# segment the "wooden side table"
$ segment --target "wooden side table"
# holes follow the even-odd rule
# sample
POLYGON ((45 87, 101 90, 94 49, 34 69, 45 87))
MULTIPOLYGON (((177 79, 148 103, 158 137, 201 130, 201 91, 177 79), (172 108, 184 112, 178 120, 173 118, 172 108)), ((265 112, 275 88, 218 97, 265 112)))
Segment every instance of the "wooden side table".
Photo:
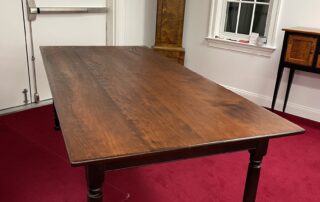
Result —
POLYGON ((320 74, 320 29, 316 29, 299 27, 289 28, 283 29, 285 33, 282 52, 278 71, 277 76, 273 98, 271 109, 274 110, 279 89, 284 69, 285 68, 290 68, 289 78, 286 91, 285 99, 283 107, 283 112, 285 112, 293 80, 294 76, 296 70, 315 73, 320 74))
POLYGON ((184 20, 185 4, 185 0, 158 0, 157 5, 157 16, 156 37, 154 49, 167 57, 176 59, 180 64, 184 65, 185 51, 182 46, 183 32, 184 20))

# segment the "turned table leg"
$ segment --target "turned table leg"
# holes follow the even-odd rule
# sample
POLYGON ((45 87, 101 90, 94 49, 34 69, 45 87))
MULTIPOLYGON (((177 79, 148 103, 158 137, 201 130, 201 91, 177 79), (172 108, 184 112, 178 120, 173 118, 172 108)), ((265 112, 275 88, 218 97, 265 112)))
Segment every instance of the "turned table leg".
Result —
POLYGON ((255 202, 259 179, 261 166, 262 160, 264 155, 266 155, 268 146, 268 140, 263 140, 265 141, 258 142, 256 149, 249 150, 250 154, 250 161, 248 169, 247 177, 246 182, 244 195, 243 200, 243 202, 255 202))
POLYGON ((54 128, 56 131, 60 131, 61 130, 60 123, 56 110, 54 103, 53 102, 53 107, 54 121, 54 128))
POLYGON ((102 202, 103 200, 103 190, 104 174, 104 169, 98 166, 87 166, 86 169, 86 173, 88 189, 88 202, 102 202))

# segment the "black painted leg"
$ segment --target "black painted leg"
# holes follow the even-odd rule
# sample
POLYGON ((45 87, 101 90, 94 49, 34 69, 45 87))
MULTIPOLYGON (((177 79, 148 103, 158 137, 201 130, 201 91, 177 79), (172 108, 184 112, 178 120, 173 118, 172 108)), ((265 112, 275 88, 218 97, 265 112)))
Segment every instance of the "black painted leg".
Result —
POLYGON ((283 108, 283 112, 285 112, 287 104, 287 103, 289 96, 293 80, 295 71, 296 70, 291 68, 290 70, 288 82, 287 87, 285 99, 283 108))
POLYGON ((250 161, 248 169, 247 177, 246 182, 244 195, 243 200, 243 202, 255 202, 258 185, 262 160, 264 155, 266 155, 268 146, 268 140, 265 140, 257 143, 257 149, 249 150, 250 154, 250 161))
POLYGON ((103 190, 104 174, 104 169, 98 166, 87 166, 86 169, 86 173, 88 188, 88 202, 102 202, 103 200, 103 190))
POLYGON ((54 103, 53 102, 53 106, 54 118, 54 128, 56 131, 60 131, 61 130, 60 123, 56 110, 54 103))
POLYGON ((283 75, 284 67, 280 64, 278 71, 277 76, 275 87, 273 97, 271 108, 273 111, 275 106, 278 93, 281 81, 283 75))

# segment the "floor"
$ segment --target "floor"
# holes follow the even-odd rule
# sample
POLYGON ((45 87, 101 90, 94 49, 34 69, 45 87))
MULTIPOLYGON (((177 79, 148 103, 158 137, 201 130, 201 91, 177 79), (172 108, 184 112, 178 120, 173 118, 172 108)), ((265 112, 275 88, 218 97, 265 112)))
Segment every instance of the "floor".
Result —
MULTIPOLYGON (((61 133, 53 130, 52 108, 51 105, 0 117, 0 201, 13 202, 86 202, 86 184, 83 168, 72 168, 69 164, 61 133)), ((237 152, 239 153, 226 154, 162 164, 138 168, 115 171, 106 173, 106 182, 104 188, 106 202, 121 202, 125 201, 134 202, 233 202, 242 201, 242 197, 248 160, 248 152, 237 152)), ((281 115, 305 128, 307 132, 303 135, 271 140, 268 154, 264 161, 257 198, 257 202, 280 202, 284 201, 305 202, 320 202, 320 123, 311 121, 285 114, 281 115)))

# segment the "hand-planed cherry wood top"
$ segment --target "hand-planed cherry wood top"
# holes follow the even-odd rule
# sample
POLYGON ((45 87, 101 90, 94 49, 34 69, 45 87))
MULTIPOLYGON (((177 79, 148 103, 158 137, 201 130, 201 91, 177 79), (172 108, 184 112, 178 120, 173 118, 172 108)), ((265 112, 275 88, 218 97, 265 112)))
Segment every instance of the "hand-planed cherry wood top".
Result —
POLYGON ((304 130, 298 126, 256 105, 236 94, 164 57, 145 47, 41 47, 44 62, 70 160, 72 165, 82 165, 92 162, 100 162, 107 163, 112 160, 177 150, 184 148, 194 148, 214 145, 225 142, 229 142, 276 137, 302 133, 304 130))

